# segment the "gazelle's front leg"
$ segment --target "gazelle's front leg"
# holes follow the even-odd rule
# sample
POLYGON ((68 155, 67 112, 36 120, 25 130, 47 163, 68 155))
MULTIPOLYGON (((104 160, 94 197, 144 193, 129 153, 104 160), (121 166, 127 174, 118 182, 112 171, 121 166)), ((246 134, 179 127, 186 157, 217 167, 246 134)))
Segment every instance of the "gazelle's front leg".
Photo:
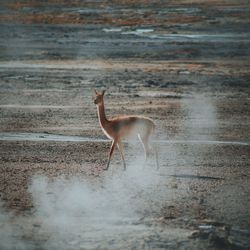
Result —
POLYGON ((108 162, 107 163, 106 168, 104 168, 104 170, 108 170, 110 163, 111 158, 114 150, 117 143, 117 139, 115 139, 114 141, 113 139, 111 146, 108 158, 108 162))
POLYGON ((126 170, 126 165, 124 156, 124 152, 122 143, 119 139, 118 144, 118 148, 123 162, 124 170, 126 170))

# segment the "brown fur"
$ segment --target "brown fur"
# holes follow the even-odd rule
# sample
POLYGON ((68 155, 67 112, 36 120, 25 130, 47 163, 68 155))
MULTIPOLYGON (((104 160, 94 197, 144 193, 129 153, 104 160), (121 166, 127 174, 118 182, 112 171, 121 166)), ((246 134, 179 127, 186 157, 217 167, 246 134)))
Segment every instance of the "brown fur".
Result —
MULTIPOLYGON (((124 165, 124 169, 126 169, 126 165, 123 152, 122 139, 131 136, 138 136, 142 143, 146 158, 148 156, 150 149, 148 142, 150 136, 155 129, 155 125, 152 119, 142 116, 120 116, 109 120, 106 118, 103 98, 105 91, 101 93, 95 92, 94 103, 97 105, 99 122, 102 129, 105 134, 111 139, 112 139, 112 143, 109 154, 107 166, 105 170, 107 170, 109 166, 112 155, 115 148, 117 146, 120 152, 122 160, 124 165)), ((158 159, 157 161, 157 167, 158 165, 158 159)))

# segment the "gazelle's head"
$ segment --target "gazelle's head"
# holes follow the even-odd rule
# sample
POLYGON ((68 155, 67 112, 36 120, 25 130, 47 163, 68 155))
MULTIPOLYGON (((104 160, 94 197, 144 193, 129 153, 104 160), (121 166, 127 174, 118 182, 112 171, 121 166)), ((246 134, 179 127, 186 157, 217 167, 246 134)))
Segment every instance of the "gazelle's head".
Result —
POLYGON ((101 93, 100 93, 95 90, 94 97, 93 95, 94 103, 94 104, 99 105, 102 103, 103 103, 103 98, 105 91, 104 89, 101 93))

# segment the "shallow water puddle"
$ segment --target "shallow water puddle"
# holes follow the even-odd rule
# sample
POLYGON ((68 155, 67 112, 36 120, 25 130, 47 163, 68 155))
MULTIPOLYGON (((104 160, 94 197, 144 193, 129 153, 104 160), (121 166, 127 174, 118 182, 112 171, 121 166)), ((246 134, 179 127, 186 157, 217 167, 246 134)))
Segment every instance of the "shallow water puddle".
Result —
POLYGON ((108 33, 111 32, 120 32, 123 30, 120 28, 106 28, 102 29, 103 31, 108 33))
MULTIPOLYGON (((0 141, 52 141, 73 142, 107 142, 111 141, 107 139, 88 137, 76 136, 63 135, 60 135, 44 133, 21 133, 7 132, 3 132, 1 133, 0 134, 0 141)), ((248 141, 240 141, 208 140, 154 140, 154 142, 161 144, 219 144, 236 145, 249 146, 250 142, 248 141)))
POLYGON ((179 34, 159 33, 159 34, 152 29, 136 29, 138 30, 133 30, 121 32, 122 35, 132 35, 150 38, 151 39, 161 39, 168 40, 172 41, 172 40, 180 42, 188 41, 209 42, 221 41, 222 42, 242 42, 243 39, 246 43, 250 40, 249 34, 235 34, 231 33, 217 34, 184 34, 186 33, 179 34))
POLYGON ((154 31, 154 29, 137 29, 133 31, 125 31, 120 34, 128 35, 132 35, 130 34, 135 35, 143 35, 145 33, 150 33, 154 31))
POLYGON ((15 141, 54 141, 73 142, 105 142, 110 140, 95 138, 87 137, 73 136, 57 135, 53 134, 41 133, 0 133, 0 140, 15 141))
POLYGON ((139 96, 144 97, 152 97, 157 98, 155 97, 162 98, 173 98, 177 99, 184 98, 190 98, 193 96, 186 94, 181 94, 176 92, 164 91, 139 91, 138 94, 139 96))

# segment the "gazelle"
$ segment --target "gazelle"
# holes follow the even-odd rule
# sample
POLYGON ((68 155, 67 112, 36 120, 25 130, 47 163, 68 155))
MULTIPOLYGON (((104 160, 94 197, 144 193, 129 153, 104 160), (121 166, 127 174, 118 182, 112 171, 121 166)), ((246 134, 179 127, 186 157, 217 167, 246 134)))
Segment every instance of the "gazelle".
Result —
MULTIPOLYGON (((108 170, 110 163, 111 158, 115 148, 117 146, 121 156, 123 162, 124 170, 126 170, 126 165, 124 157, 124 152, 122 144, 122 139, 123 139, 129 136, 135 136, 137 135, 143 146, 146 160, 150 152, 149 139, 150 136, 155 129, 155 125, 153 121, 149 118, 142 116, 119 116, 115 118, 111 119, 107 119, 105 113, 104 100, 104 96, 105 90, 100 93, 95 90, 94 102, 97 106, 98 117, 100 125, 104 133, 108 138, 112 140, 111 146, 106 167, 104 170, 108 170)), ((158 154, 155 148, 155 153, 156 159, 157 169, 159 168, 158 159, 158 154)))

